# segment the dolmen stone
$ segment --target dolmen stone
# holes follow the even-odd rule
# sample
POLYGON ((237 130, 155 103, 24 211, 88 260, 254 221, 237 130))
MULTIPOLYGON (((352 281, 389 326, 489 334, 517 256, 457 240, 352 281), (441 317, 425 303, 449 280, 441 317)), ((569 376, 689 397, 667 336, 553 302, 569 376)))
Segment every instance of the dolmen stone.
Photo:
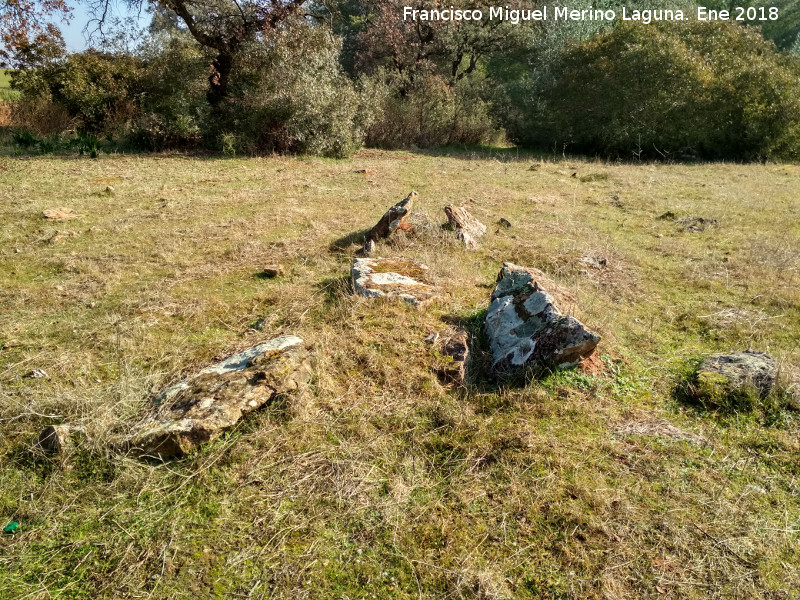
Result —
POLYGON ((418 196, 417 191, 411 191, 407 197, 390 208, 367 234, 362 252, 366 256, 370 255, 374 250, 376 241, 390 237, 395 231, 399 230, 409 232, 412 228, 411 224, 408 220, 413 207, 414 201, 418 196))
POLYGON ((370 298, 378 298, 399 299, 415 306, 422 306, 433 300, 436 296, 434 287, 424 281, 428 269, 426 265, 402 259, 372 258, 355 258, 351 268, 351 276, 355 293, 370 298))
POLYGON ((589 329, 575 317, 563 315, 555 303, 575 304, 575 299, 565 290, 556 284, 539 270, 505 263, 499 273, 485 322, 493 356, 492 370, 499 373, 532 367, 539 369, 554 369, 577 365, 593 352, 601 337, 589 329))
POLYGON ((164 458, 186 455, 202 444, 213 440, 232 427, 247 414, 266 405, 278 395, 295 390, 308 381, 310 375, 309 356, 302 339, 296 336, 290 335, 275 338, 232 356, 221 362, 204 369, 195 376, 165 390, 156 399, 157 405, 134 430, 123 445, 135 454, 164 458))
POLYGON ((776 360, 768 354, 748 350, 729 354, 714 354, 705 358, 697 369, 692 390, 697 399, 710 406, 729 408, 750 408, 748 400, 754 397, 766 398, 772 390, 775 384, 777 372, 776 360))
POLYGON ((480 238, 486 233, 486 226, 475 218, 466 208, 457 206, 445 206, 444 211, 448 219, 450 226, 456 230, 457 236, 468 249, 475 249, 478 247, 480 238))

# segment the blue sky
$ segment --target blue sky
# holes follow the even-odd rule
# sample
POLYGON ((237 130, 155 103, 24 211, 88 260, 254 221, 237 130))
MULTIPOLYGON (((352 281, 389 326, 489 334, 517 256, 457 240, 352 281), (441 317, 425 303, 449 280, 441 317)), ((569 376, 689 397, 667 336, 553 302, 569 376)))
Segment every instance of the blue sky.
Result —
MULTIPOLYGON (((88 6, 84 3, 72 1, 70 5, 72 9, 72 21, 67 25, 59 23, 68 50, 72 52, 85 50, 89 45, 87 38, 88 34, 85 30, 91 18, 88 6)), ((150 21, 150 14, 143 13, 140 18, 138 12, 129 10, 128 6, 124 1, 120 2, 111 0, 111 16, 123 19, 129 17, 137 18, 140 27, 146 27, 150 21)))

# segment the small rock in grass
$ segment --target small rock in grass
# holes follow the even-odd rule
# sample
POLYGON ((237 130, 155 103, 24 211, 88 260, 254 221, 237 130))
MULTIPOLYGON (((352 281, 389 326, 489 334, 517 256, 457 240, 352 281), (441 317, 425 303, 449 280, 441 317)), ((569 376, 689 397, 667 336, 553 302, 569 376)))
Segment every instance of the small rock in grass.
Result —
POLYGON ((70 238, 78 237, 79 234, 77 232, 69 230, 63 231, 58 231, 53 234, 48 240, 49 243, 55 245, 65 241, 70 238))
POLYGON ((54 221, 65 221, 79 218, 83 215, 78 214, 75 210, 65 207, 60 207, 43 210, 43 215, 47 220, 54 221))
POLYGON ((469 355, 468 334, 464 331, 458 331, 445 337, 441 345, 442 354, 452 361, 445 366, 437 369, 437 374, 441 382, 447 384, 463 384, 466 377, 466 366, 469 355))
POLYGON ((752 410, 759 399, 766 398, 772 390, 776 380, 777 368, 775 359, 767 354, 748 350, 729 354, 713 354, 704 359, 696 371, 690 391, 693 396, 708 408, 728 410, 752 410))
POLYGON ((649 415, 644 415, 636 419, 630 420, 614 428, 614 432, 620 436, 636 436, 657 437, 689 442, 699 444, 707 443, 707 441, 703 436, 683 430, 673 425, 664 419, 649 415))
POLYGON ((587 255, 580 258, 579 262, 587 266, 597 269, 605 269, 608 265, 608 260, 604 257, 599 257, 587 255))
POLYGON ((682 226, 687 232, 694 233, 701 233, 705 231, 709 228, 718 224, 718 220, 716 219, 699 217, 686 217, 679 219, 675 219, 674 222, 682 226))
POLYGON ((37 446, 43 451, 49 454, 70 455, 75 447, 77 437, 85 435, 84 428, 65 424, 47 426, 39 435, 37 441, 37 446))
POLYGON ((506 228, 507 229, 512 227, 511 222, 504 218, 500 218, 497 223, 500 227, 506 228))
POLYGON ((36 368, 28 373, 27 377, 31 379, 48 379, 49 377, 48 373, 44 369, 36 368))
POLYGON ((263 270, 260 274, 261 277, 266 278, 275 278, 284 275, 285 271, 283 265, 273 265, 265 268, 263 270))

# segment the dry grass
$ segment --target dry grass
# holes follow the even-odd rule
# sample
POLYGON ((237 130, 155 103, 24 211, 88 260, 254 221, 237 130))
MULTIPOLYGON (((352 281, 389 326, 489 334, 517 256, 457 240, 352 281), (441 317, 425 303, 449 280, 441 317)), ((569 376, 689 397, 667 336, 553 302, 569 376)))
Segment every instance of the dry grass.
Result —
POLYGON ((436 156, 370 151, 346 161, 289 158, 221 160, 174 157, 137 157, 0 159, 0 402, 0 519, 22 523, 18 534, 0 538, 0 598, 792 598, 800 587, 800 515, 797 424, 792 413, 720 417, 674 401, 671 390, 693 359, 705 352, 751 348, 772 352, 785 364, 800 365, 800 167, 793 165, 629 166, 590 162, 545 162, 537 170, 508 154, 436 156), (144 463, 105 451, 103 441, 125 430, 146 407, 152 393, 214 359, 276 335, 299 334, 316 348, 311 388, 245 420, 235 431, 186 459, 167 464, 144 463), (489 354, 479 326, 498 269, 504 260, 540 268, 576 294, 583 319, 603 335, 604 376, 562 372, 524 387, 498 386, 481 375, 489 354), (376 254, 428 264, 428 278, 447 294, 425 310, 353 297, 346 276, 362 232, 412 189, 418 190, 423 234, 380 245, 376 254), (467 389, 443 388, 435 373, 437 359, 425 336, 462 326, 475 334, 467 389), (94 442, 66 462, 33 453, 31 444, 44 425, 61 421, 82 424, 94 442), (481 251, 469 252, 436 227, 447 204, 463 205, 490 227, 481 251), (716 225, 696 234, 660 214, 717 219, 716 225), (41 213, 53 207, 69 207, 83 217, 65 222, 48 222, 41 213), (287 275, 271 280, 255 277, 265 265, 284 264, 287 275), (44 369, 49 378, 25 378, 34 369, 44 369), (263 317, 263 332, 250 327, 263 317))

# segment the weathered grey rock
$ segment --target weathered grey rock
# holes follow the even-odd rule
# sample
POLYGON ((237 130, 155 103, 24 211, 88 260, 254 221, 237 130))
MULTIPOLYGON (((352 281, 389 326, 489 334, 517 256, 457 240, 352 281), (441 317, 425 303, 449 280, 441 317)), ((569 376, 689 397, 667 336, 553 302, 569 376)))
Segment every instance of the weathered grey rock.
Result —
POLYGON ((486 233, 486 226, 475 218, 466 208, 455 206, 446 206, 444 210, 450 225, 456 230, 458 238, 462 241, 467 248, 474 249, 478 247, 480 238, 486 233))
POLYGON ((46 427, 39 435, 36 446, 46 453, 51 454, 70 455, 76 446, 77 439, 85 435, 84 429, 80 427, 67 424, 60 424, 46 427))
POLYGON ((493 370, 500 372, 532 366, 539 368, 555 368, 576 365, 585 357, 591 355, 601 338, 572 316, 564 316, 556 305, 574 304, 575 300, 568 292, 553 282, 542 271, 522 267, 506 262, 500 271, 486 318, 486 329, 490 342, 493 355, 493 370))
POLYGON ((372 298, 392 298, 399 299, 416 306, 420 306, 428 303, 435 298, 435 288, 421 280, 425 278, 428 266, 401 259, 367 258, 355 258, 351 268, 351 275, 355 292, 360 295, 372 298))
POLYGON ((449 383, 463 384, 466 377, 466 365, 469 355, 468 334, 464 331, 457 331, 445 335, 442 340, 441 347, 441 351, 444 356, 451 361, 437 370, 437 374, 442 383, 451 384, 449 383))
POLYGON ((694 389, 695 395, 705 402, 714 405, 730 405, 731 401, 753 392, 763 398, 769 394, 775 383, 777 368, 775 359, 767 354, 750 350, 728 354, 716 354, 708 356, 698 367, 694 389))
POLYGON ((361 253, 368 256, 374 249, 376 240, 387 238, 398 230, 409 231, 411 226, 407 219, 411 212, 414 201, 418 196, 417 192, 412 191, 406 198, 393 206, 387 211, 373 228, 367 233, 364 246, 361 253))
POLYGON ((124 445, 134 453, 165 457, 185 455, 204 443, 216 439, 220 434, 234 425, 245 415, 265 405, 277 395, 294 390, 307 381, 310 375, 307 351, 301 338, 294 336, 282 336, 258 345, 203 370, 195 376, 167 389, 156 399, 157 405, 135 429, 124 445))

